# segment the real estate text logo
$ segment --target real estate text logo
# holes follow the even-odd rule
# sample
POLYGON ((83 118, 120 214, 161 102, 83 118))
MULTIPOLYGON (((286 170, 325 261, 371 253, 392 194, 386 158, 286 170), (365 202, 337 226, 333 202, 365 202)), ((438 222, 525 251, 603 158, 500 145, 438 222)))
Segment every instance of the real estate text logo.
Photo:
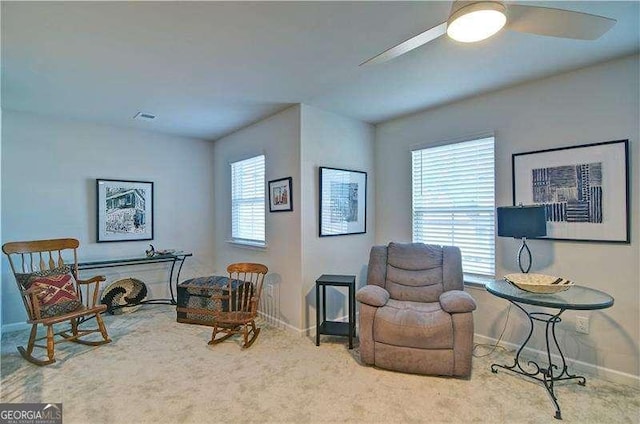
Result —
POLYGON ((39 403, 19 403, 15 404, 9 403, 0 403, 0 424, 62 424, 62 403, 51 404, 39 403))

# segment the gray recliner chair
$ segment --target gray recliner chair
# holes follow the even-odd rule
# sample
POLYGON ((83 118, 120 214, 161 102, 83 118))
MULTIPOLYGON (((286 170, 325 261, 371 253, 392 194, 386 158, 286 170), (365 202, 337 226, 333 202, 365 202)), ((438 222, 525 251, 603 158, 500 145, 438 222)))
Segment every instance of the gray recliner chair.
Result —
POLYGON ((470 375, 471 369, 474 328, 472 311, 476 308, 475 300, 463 290, 463 278, 460 251, 458 247, 429 245, 418 243, 407 244, 391 243, 387 246, 375 246, 371 249, 368 270, 367 285, 357 292, 356 298, 360 304, 359 326, 360 352, 362 362, 382 368, 410 373, 466 377, 470 375))

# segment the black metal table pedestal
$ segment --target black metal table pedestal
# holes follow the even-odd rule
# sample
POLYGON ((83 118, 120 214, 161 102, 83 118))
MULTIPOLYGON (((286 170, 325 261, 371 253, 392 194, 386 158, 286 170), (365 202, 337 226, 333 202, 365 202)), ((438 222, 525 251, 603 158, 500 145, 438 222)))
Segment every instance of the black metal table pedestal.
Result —
POLYGON ((562 419, 560 407, 554 391, 554 384, 556 381, 577 379, 579 384, 583 386, 587 383, 585 377, 574 375, 569 373, 565 358, 557 340, 555 332, 555 325, 561 321, 560 315, 565 311, 562 309, 555 315, 542 312, 529 312, 512 300, 511 303, 520 309, 529 319, 529 332, 524 342, 517 351, 513 365, 510 366, 497 364, 492 364, 491 369, 493 373, 497 373, 499 367, 536 380, 543 383, 556 409, 555 416, 556 419, 562 419), (520 362, 520 355, 532 337, 535 321, 545 323, 545 335, 547 359, 547 368, 542 368, 537 362, 530 360, 526 362, 526 367, 532 371, 529 371, 522 366, 520 362), (561 359, 561 368, 552 363, 550 347, 550 337, 553 341, 561 359), (558 374, 553 372, 558 370, 558 374))
POLYGON ((529 318, 529 333, 516 354, 513 365, 492 364, 491 369, 494 374, 501 368, 541 382, 547 391, 555 408, 555 419, 562 419, 561 411, 555 391, 554 386, 556 382, 566 380, 576 380, 582 387, 587 383, 585 377, 569 373, 566 360, 558 342, 555 331, 555 327, 561 320, 560 316, 566 310, 597 310, 611 307, 615 300, 606 293, 592 288, 576 285, 564 291, 556 292, 552 294, 534 293, 522 290, 514 285, 504 280, 494 280, 487 283, 486 288, 488 292, 496 296, 507 300, 520 309, 529 318), (521 354, 531 339, 536 322, 545 324, 546 368, 531 360, 525 361, 521 359, 521 354), (521 304, 558 310, 556 314, 544 312, 528 312, 521 304), (551 351, 552 347, 552 340, 562 362, 556 365, 552 362, 551 351))
POLYGON ((316 346, 320 345, 320 334, 344 336, 348 336, 349 340, 349 349, 353 349, 353 339, 355 336, 355 314, 356 310, 355 299, 355 276, 349 275, 333 275, 323 274, 316 281, 316 346), (348 287, 348 322, 326 321, 326 286, 348 287), (320 314, 320 303, 322 303, 322 317, 320 314), (320 289, 322 286, 322 299, 320 296, 320 289))

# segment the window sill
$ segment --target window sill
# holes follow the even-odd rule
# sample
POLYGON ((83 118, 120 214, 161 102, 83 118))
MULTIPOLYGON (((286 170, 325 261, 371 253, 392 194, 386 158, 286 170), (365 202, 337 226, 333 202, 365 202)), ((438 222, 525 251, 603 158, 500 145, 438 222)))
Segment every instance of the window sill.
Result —
POLYGON ((494 280, 493 278, 486 276, 481 276, 466 274, 465 273, 463 277, 464 281, 464 286, 472 288, 484 289, 487 283, 494 280))
POLYGON ((225 241, 237 247, 255 250, 266 250, 267 246, 266 242, 261 242, 245 240, 235 239, 230 239, 225 241))

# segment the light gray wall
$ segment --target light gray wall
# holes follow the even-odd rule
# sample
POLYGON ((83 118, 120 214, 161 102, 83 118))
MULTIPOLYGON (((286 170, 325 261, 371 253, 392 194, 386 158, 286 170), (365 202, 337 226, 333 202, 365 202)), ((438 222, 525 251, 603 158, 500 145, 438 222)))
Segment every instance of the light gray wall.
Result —
MULTIPOLYGON (((511 205, 511 157, 513 153, 612 140, 630 139, 631 221, 632 243, 628 245, 543 241, 531 241, 534 258, 533 271, 566 277, 580 284, 608 292, 616 299, 612 308, 601 311, 579 313, 591 319, 590 335, 581 335, 574 331, 575 313, 566 312, 559 334, 565 352, 570 358, 637 377, 640 373, 640 320, 639 242, 638 199, 639 76, 638 55, 525 84, 378 125, 376 135, 376 242, 411 241, 411 175, 410 150, 414 145, 437 142, 494 131, 496 139, 496 205, 511 205)), ((475 315, 476 333, 497 339, 503 326, 508 304, 481 290, 471 291, 480 306, 475 315)), ((496 238, 496 272, 498 277, 517 270, 514 259, 519 243, 512 239, 496 238)), ((520 342, 525 330, 517 311, 512 311, 506 341, 520 342)))
MULTIPOLYGON (((365 280, 369 251, 374 242, 375 205, 374 162, 374 129, 372 125, 344 117, 310 106, 302 105, 302 216, 303 284, 302 288, 304 329, 315 325, 315 280, 322 274, 343 274, 356 275, 357 287, 366 284, 365 280), (319 237, 319 166, 349 169, 367 172, 367 213, 366 233, 332 237, 319 237)), ((347 315, 348 309, 346 290, 330 289, 327 296, 327 319, 341 318, 347 315)))
MULTIPOLYGON (((368 259, 368 253, 374 237, 373 152, 373 126, 304 105, 297 105, 214 142, 215 201, 217 213, 215 220, 215 272, 224 274, 226 266, 231 262, 252 261, 266 264, 270 270, 266 283, 273 285, 273 293, 263 292, 262 309, 274 323, 284 325, 299 333, 315 324, 315 280, 323 273, 341 273, 361 275, 368 259), (266 249, 248 248, 229 243, 231 223, 230 207, 230 162, 265 153, 267 180, 293 176, 293 212, 266 213, 266 249), (325 238, 318 238, 318 166, 340 167, 366 171, 369 175, 367 221, 367 234, 325 238)), ((345 315, 346 302, 340 293, 332 293, 331 319, 345 315)))
MULTIPOLYGON (((72 237, 80 240, 79 260, 116 258, 143 255, 151 242, 158 250, 171 248, 194 252, 194 257, 186 260, 181 279, 212 272, 214 207, 213 200, 212 143, 202 140, 169 136, 150 132, 112 127, 3 110, 2 147, 2 242, 63 237, 72 237), (154 241, 96 243, 96 178, 154 181, 154 241)), ((167 291, 168 266, 162 264, 87 271, 90 275, 105 274, 109 281, 133 275, 149 284, 150 297, 166 297, 167 291)), ((2 261, 2 290, 3 324, 24 322, 25 314, 15 284, 3 256, 2 261)))
POLYGON ((273 295, 266 290, 263 292, 261 309, 270 317, 295 329, 300 328, 301 243, 300 222, 300 106, 293 106, 273 116, 216 141, 214 145, 214 189, 212 193, 216 209, 214 225, 215 261, 215 272, 219 275, 225 275, 227 265, 236 262, 256 262, 265 264, 270 270, 265 282, 273 286, 273 295), (266 207, 266 249, 242 247, 228 242, 231 237, 231 187, 230 162, 265 154, 266 181, 292 176, 293 212, 268 213, 268 197, 266 207))

